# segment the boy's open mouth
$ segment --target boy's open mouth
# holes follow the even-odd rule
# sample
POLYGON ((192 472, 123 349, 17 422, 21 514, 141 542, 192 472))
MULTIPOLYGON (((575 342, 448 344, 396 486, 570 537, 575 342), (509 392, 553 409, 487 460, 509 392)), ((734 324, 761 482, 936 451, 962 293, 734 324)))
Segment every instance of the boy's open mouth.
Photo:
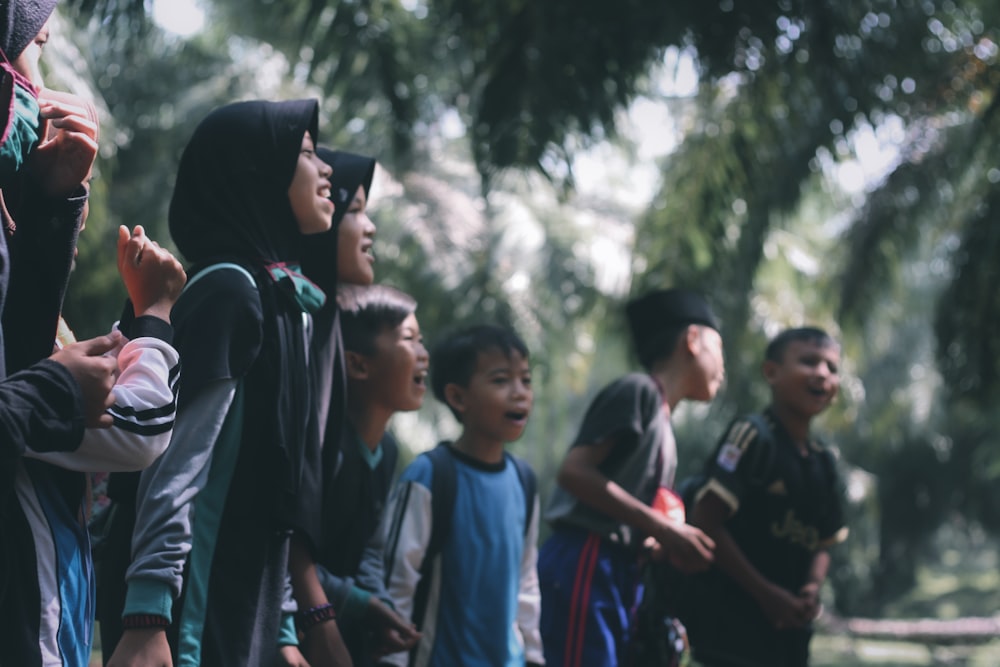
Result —
POLYGON ((517 421, 521 421, 526 419, 528 414, 527 412, 515 411, 512 411, 505 413, 505 417, 512 420, 517 421))

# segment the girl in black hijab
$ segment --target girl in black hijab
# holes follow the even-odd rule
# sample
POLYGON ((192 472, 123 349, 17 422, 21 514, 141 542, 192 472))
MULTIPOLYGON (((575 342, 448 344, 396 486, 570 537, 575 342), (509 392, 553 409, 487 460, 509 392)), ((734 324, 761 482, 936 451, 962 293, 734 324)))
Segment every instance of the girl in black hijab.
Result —
MULTIPOLYGON (((302 251, 303 272, 331 297, 314 317, 310 367, 315 410, 312 416, 311 431, 322 443, 322 450, 306 471, 310 488, 322 487, 322 501, 319 513, 301 512, 316 522, 299 533, 306 539, 293 542, 291 572, 298 607, 330 618, 334 617, 334 609, 321 583, 316 566, 328 544, 326 527, 331 523, 331 515, 351 510, 340 505, 331 493, 340 463, 346 405, 346 374, 338 311, 335 296, 338 283, 371 284, 374 278, 371 248, 376 226, 363 213, 372 181, 376 162, 373 158, 319 147, 318 156, 332 168, 330 197, 335 206, 331 231, 314 236, 302 251)), ((316 660, 316 652, 327 652, 308 632, 304 648, 307 659, 316 660)))
POLYGON ((183 366, 175 434, 168 451, 140 479, 123 622, 125 631, 112 659, 128 660, 140 655, 169 660, 168 645, 177 665, 274 665, 280 644, 295 643, 295 632, 282 615, 291 534, 318 523, 303 510, 319 511, 319 490, 303 472, 318 455, 318 439, 308 423, 312 402, 307 363, 307 343, 312 314, 326 297, 297 267, 307 236, 329 230, 334 210, 330 197, 330 167, 316 157, 317 102, 304 100, 285 102, 241 102, 216 109, 197 127, 182 156, 169 214, 170 230, 179 250, 192 265, 188 286, 171 313, 183 366))

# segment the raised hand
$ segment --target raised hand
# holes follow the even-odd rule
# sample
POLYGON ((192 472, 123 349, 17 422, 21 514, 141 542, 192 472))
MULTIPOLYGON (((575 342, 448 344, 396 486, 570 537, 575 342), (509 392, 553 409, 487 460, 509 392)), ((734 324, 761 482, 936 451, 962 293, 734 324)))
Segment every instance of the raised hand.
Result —
POLYGON ((118 269, 133 305, 136 316, 153 315, 169 322, 169 314, 186 281, 186 275, 179 261, 169 252, 147 237, 142 226, 136 226, 130 234, 126 226, 119 226, 117 249, 118 269))
POLYGON ((79 106, 45 97, 44 89, 39 98, 40 116, 50 124, 52 129, 33 152, 29 161, 29 169, 38 181, 43 192, 50 197, 69 197, 87 179, 98 150, 97 138, 99 129, 96 122, 91 119, 85 106, 79 106))
POLYGON ((66 367, 80 386, 83 397, 86 425, 91 428, 106 428, 112 426, 113 420, 107 410, 114 403, 114 396, 110 393, 116 379, 117 361, 115 356, 103 356, 121 343, 121 334, 117 332, 71 344, 54 353, 50 358, 66 367))

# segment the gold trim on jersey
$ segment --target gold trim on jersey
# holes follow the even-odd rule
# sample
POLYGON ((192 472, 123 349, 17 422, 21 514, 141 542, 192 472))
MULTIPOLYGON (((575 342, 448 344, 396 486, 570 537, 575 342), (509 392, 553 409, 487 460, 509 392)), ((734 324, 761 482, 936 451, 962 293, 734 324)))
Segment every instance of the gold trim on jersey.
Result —
POLYGON ((712 478, 696 493, 695 504, 708 492, 712 492, 720 498, 730 509, 730 515, 734 514, 739 508, 739 499, 730 491, 714 478, 712 478))

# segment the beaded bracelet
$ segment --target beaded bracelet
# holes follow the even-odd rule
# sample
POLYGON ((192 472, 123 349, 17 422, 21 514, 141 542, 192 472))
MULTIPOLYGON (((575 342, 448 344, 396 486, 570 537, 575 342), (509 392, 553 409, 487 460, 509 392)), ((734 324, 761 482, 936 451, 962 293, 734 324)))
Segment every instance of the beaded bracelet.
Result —
POLYGON ((169 622, 166 617, 156 614, 130 614, 122 617, 122 626, 124 630, 135 629, 143 629, 164 628, 168 626, 169 622))
POLYGON ((304 632, 319 624, 336 618, 334 607, 331 603, 326 603, 298 613, 297 617, 299 628, 304 632))

